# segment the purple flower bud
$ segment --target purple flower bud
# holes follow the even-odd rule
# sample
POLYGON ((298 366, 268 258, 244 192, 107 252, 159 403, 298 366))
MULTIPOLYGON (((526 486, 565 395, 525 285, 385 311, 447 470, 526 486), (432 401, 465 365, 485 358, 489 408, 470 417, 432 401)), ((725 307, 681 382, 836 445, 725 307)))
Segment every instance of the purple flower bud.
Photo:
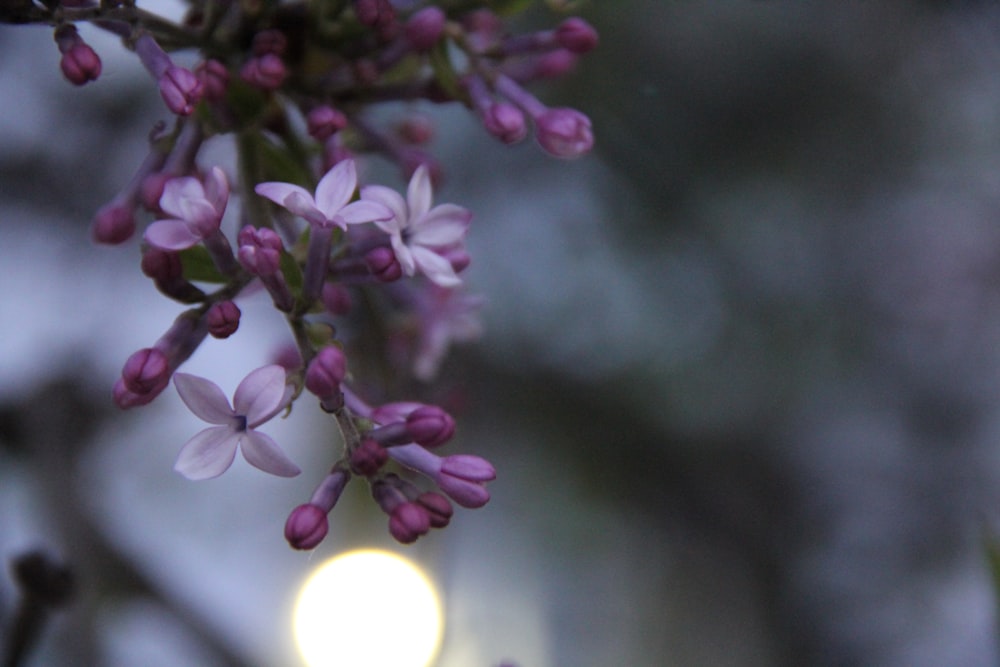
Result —
POLYGON ((415 542, 420 536, 425 534, 429 531, 431 524, 430 515, 424 507, 414 502, 404 502, 396 507, 391 513, 389 521, 389 532, 399 543, 408 544, 415 542))
POLYGON ((372 274, 381 282, 392 282, 397 280, 402 277, 403 272, 401 266, 392 250, 386 246, 379 246, 368 252, 365 256, 365 261, 372 274))
POLYGON ((416 502, 424 508, 428 513, 431 527, 436 528, 445 528, 449 523, 454 511, 450 502, 443 496, 435 492, 425 492, 416 498, 416 502))
POLYGON ((586 21, 578 17, 571 17, 562 22, 555 30, 556 41, 562 47, 575 54, 584 54, 596 48, 599 39, 597 31, 586 21))
POLYGON ((577 64, 578 56, 566 49, 557 49, 551 52, 541 55, 534 60, 529 71, 522 75, 527 79, 550 79, 562 77, 569 73, 577 64))
POLYGON ((443 10, 436 6, 431 5, 416 12, 407 20, 404 31, 405 36, 414 50, 419 51, 427 51, 436 44, 442 35, 445 26, 446 16, 443 10))
POLYGON ((490 494, 482 482, 469 481, 452 475, 442 474, 436 480, 439 488, 453 500, 463 507, 472 509, 484 506, 490 499, 490 494))
POLYGON ((214 59, 209 59, 198 65, 194 71, 203 88, 203 95, 205 99, 214 102, 219 102, 225 98, 229 82, 229 71, 223 63, 214 59))
POLYGON ((159 202, 163 194, 166 183, 173 177, 169 174, 161 171, 148 174, 142 181, 139 190, 139 200, 146 210, 156 213, 162 212, 159 202))
POLYGON ((340 348, 334 345, 322 348, 311 361, 305 375, 305 385, 307 389, 321 399, 326 400, 340 394, 340 385, 346 374, 346 359, 340 348))
POLYGON ((158 79, 158 83, 161 95, 168 108, 176 114, 185 116, 190 115, 201 98, 203 89, 200 80, 190 71, 181 67, 170 65, 158 79))
POLYGON ((313 109, 308 113, 306 118, 307 124, 307 130, 310 136, 319 141, 324 141, 345 127, 348 122, 346 115, 330 106, 324 105, 313 109))
POLYGON ((444 258, 448 260, 456 274, 465 270, 471 263, 471 256, 463 248, 457 247, 445 250, 440 253, 444 258))
POLYGON ((79 35, 75 26, 67 23, 55 30, 54 38, 62 56, 60 63, 60 67, 64 77, 74 85, 81 86, 98 78, 102 68, 101 60, 91 47, 85 43, 79 35))
POLYGON ((215 338, 220 339, 225 339, 235 333, 239 326, 241 311, 234 302, 230 300, 215 302, 209 309, 206 314, 206 320, 209 334, 215 338))
POLYGON ((139 394, 129 391, 125 386, 123 381, 120 377, 113 386, 113 399, 117 406, 123 410, 148 404, 157 397, 160 392, 152 392, 145 394, 139 394))
POLYGON ((125 389, 136 394, 144 395, 154 392, 158 393, 169 383, 170 371, 166 355, 157 348, 145 348, 132 354, 126 362, 122 370, 122 379, 125 389))
POLYGON ((91 232, 93 240, 98 243, 114 245, 125 242, 134 234, 136 225, 134 214, 134 205, 130 202, 116 199, 99 209, 92 223, 91 232))
POLYGON ((395 21, 395 13, 394 9, 388 0, 353 0, 354 11, 360 23, 367 26, 383 28, 389 25, 395 21))
POLYGON ((490 105, 483 115, 483 123, 488 132, 506 144, 513 144, 519 142, 525 138, 528 129, 524 114, 520 109, 509 103, 501 102, 490 105))
POLYGON ((478 456, 463 454, 457 454, 444 457, 441 463, 440 473, 449 475, 470 481, 480 482, 491 481, 496 478, 495 467, 488 461, 478 456))
POLYGON ((283 245, 281 240, 277 233, 267 228, 258 228, 248 225, 242 228, 238 234, 238 258, 242 266, 249 272, 255 275, 264 276, 275 274, 280 271, 280 256, 283 245))
POLYGON ((310 550, 319 545, 328 533, 328 521, 327 514, 322 508, 310 503, 297 506, 290 514, 285 524, 284 533, 286 539, 292 548, 300 550, 310 550))
POLYGON ((352 472, 362 476, 369 477, 378 472, 387 461, 389 456, 385 448, 375 440, 370 438, 364 438, 350 454, 350 467, 352 472))
POLYGON ((254 35, 252 46, 253 55, 260 56, 267 54, 272 54, 279 56, 284 55, 287 45, 287 39, 284 33, 275 29, 267 29, 261 31, 254 35))
POLYGON ((266 53, 251 59, 245 63, 240 72, 241 78, 252 85, 266 91, 273 91, 281 87, 288 75, 288 71, 283 61, 276 55, 272 53, 266 53))
POLYGON ((449 414, 439 407, 428 405, 416 409, 407 416, 406 423, 407 430, 413 441, 422 446, 430 448, 437 447, 451 438, 455 431, 455 422, 449 414))
POLYGON ((167 251, 150 246, 144 249, 141 264, 141 269, 146 276, 150 277, 161 292, 170 297, 186 303, 190 303, 202 300, 205 296, 203 292, 184 278, 182 265, 179 254, 173 251, 167 251))
POLYGON ((588 152, 593 146, 593 138, 590 121, 588 117, 576 110, 567 108, 552 108, 535 118, 536 126, 536 137, 541 147, 555 157, 571 159, 579 157, 588 152))
POLYGON ((431 120, 425 116, 421 115, 406 118, 397 128, 397 132, 402 139, 407 142, 414 145, 420 145, 429 143, 434 137, 434 126, 431 120))
POLYGON ((352 301, 350 292, 344 286, 328 282, 323 285, 320 297, 324 305, 329 312, 334 315, 346 315, 350 310, 352 306, 352 301))

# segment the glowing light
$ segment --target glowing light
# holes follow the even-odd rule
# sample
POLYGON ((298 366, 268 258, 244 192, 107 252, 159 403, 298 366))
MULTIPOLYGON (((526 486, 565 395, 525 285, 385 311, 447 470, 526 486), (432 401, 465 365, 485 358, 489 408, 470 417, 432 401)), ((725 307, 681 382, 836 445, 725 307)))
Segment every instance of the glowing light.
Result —
POLYGON ((294 615, 294 633, 300 651, 309 667, 428 667, 438 651, 443 631, 443 616, 439 598, 427 576, 408 560, 389 552, 373 550, 360 550, 339 555, 320 566, 304 584, 296 603, 294 615))

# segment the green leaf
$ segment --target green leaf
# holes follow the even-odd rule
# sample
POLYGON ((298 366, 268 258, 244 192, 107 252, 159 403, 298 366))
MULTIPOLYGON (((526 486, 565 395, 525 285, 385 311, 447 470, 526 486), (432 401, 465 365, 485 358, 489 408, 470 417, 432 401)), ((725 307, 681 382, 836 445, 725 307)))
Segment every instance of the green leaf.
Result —
POLYGON ((465 99, 465 94, 459 82, 459 78, 449 55, 449 46, 447 42, 442 40, 429 51, 429 59, 437 81, 450 97, 461 100, 465 99))
POLYGON ((204 246, 196 245, 179 253, 183 271, 183 277, 192 282, 225 283, 228 279, 218 271, 208 251, 204 246))

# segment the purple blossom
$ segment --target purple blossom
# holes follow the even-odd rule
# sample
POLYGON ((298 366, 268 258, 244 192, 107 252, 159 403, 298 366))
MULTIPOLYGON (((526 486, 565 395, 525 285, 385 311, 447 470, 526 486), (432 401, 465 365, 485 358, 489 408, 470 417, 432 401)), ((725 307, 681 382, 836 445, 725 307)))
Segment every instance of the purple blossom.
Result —
POLYGON ((229 187, 224 171, 214 166, 203 184, 199 179, 192 177, 173 178, 166 182, 159 204, 162 210, 174 218, 155 221, 147 227, 143 238, 151 245, 164 250, 183 250, 207 239, 219 231, 220 223, 228 201, 229 187))
POLYGON ((461 283, 451 264, 440 252, 462 243, 471 219, 471 214, 468 210, 453 204, 443 204, 432 208, 432 189, 430 173, 426 165, 421 165, 415 171, 408 185, 406 199, 392 189, 382 186, 368 186, 362 189, 361 199, 379 203, 391 211, 391 217, 375 221, 376 225, 390 235, 390 241, 395 255, 406 275, 413 276, 418 270, 436 284, 447 287, 455 286, 461 283))
POLYGON ((467 342, 477 339, 482 334, 482 327, 477 313, 485 301, 481 296, 466 294, 458 290, 435 287, 427 291, 425 298, 418 303, 419 335, 416 352, 413 362, 413 373, 417 379, 428 381, 434 378, 448 350, 452 343, 467 342))
POLYGON ((348 159, 338 163, 319 181, 314 196, 300 186, 281 182, 265 182, 255 186, 255 192, 305 219, 317 228, 328 229, 336 227, 346 230, 348 224, 356 224, 389 219, 393 213, 378 202, 360 200, 349 204, 357 186, 357 175, 354 160, 348 159))
POLYGON ((295 508, 290 514, 285 524, 284 533, 286 540, 294 549, 303 550, 310 550, 319 545, 328 533, 328 520, 326 511, 312 503, 306 503, 295 508))
POLYGON ((270 437, 254 429, 270 419, 287 406, 291 393, 291 387, 286 387, 286 372, 280 365, 269 365, 252 371, 238 386, 234 394, 232 407, 217 384, 201 377, 180 373, 175 374, 174 383, 181 398, 191 411, 202 420, 215 425, 198 433, 184 445, 174 466, 184 477, 194 480, 218 477, 232 465, 238 447, 250 464, 266 472, 280 476, 290 477, 299 474, 300 470, 270 437))
POLYGON ((54 38, 61 53, 60 68, 65 78, 74 85, 81 86, 98 78, 102 70, 102 64, 99 57, 90 46, 85 43, 78 33, 76 27, 70 24, 65 24, 56 30, 54 38))
POLYGON ((210 336, 219 339, 225 339, 235 333, 239 326, 241 312, 237 305, 230 299, 213 303, 206 314, 206 322, 210 336))
POLYGON ((401 464, 417 471, 433 479, 444 493, 461 506, 468 508, 480 508, 489 501, 490 495, 484 483, 496 479, 495 469, 488 461, 478 456, 462 454, 440 457, 417 444, 409 444, 388 448, 389 456, 401 464))

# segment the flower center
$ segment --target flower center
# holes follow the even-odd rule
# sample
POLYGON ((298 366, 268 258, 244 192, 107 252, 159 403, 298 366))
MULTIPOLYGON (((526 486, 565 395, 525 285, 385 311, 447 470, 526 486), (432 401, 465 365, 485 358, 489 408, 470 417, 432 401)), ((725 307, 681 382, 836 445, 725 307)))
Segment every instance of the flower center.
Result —
POLYGON ((239 432, 245 432, 247 429, 247 420, 246 416, 242 415, 235 415, 233 418, 233 430, 239 432))

